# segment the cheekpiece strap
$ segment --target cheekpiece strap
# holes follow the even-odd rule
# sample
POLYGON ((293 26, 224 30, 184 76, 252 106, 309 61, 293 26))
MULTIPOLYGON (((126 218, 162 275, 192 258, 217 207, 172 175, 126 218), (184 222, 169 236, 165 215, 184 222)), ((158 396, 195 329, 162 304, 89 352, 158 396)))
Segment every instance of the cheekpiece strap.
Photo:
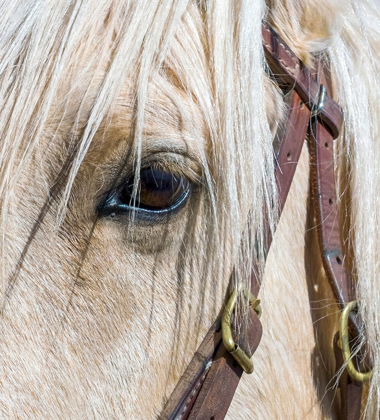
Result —
MULTIPOLYGON (((333 140, 339 136, 343 122, 343 113, 341 108, 332 98, 332 89, 327 67, 322 65, 322 60, 317 61, 316 69, 309 69, 298 59, 286 43, 268 23, 262 22, 263 47, 270 75, 286 93, 289 112, 286 123, 277 131, 278 145, 276 154, 275 171, 280 215, 285 204, 305 139, 309 137, 312 173, 312 190, 323 264, 338 304, 343 309, 348 302, 355 299, 355 286, 349 273, 344 266, 344 257, 341 244, 336 201, 336 191, 334 169, 333 140)), ((222 321, 220 316, 210 329, 169 399, 160 417, 161 419, 190 420, 211 418, 215 420, 224 419, 244 370, 223 343, 221 327, 222 321)), ((352 382, 346 378, 340 384, 342 391, 342 407, 341 418, 353 420, 360 417, 361 387, 352 388, 352 382), (355 395, 351 402, 355 405, 351 410, 347 409, 348 399, 355 395)), ((249 359, 253 355, 259 344, 262 334, 262 327, 256 310, 250 309, 248 323, 247 335, 239 346, 246 349, 249 359)), ((357 317, 350 317, 350 331, 353 338, 359 338, 361 330, 361 322, 357 317)), ((257 277, 258 270, 253 269, 251 276, 251 293, 257 297, 262 279, 257 277)), ((272 234, 268 222, 265 227, 267 255, 272 241, 272 234)))

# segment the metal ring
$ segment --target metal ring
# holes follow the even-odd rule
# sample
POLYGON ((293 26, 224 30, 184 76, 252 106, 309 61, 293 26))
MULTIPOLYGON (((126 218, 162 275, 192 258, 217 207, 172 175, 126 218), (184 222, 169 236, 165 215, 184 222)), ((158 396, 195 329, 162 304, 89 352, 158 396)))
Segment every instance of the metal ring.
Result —
POLYGON ((373 375, 373 370, 363 373, 358 371, 355 367, 352 360, 352 356, 349 344, 348 321, 349 314, 354 310, 357 309, 358 304, 357 301, 352 301, 346 305, 342 312, 340 320, 339 327, 340 340, 344 362, 349 375, 354 381, 359 382, 366 382, 370 381, 373 375))

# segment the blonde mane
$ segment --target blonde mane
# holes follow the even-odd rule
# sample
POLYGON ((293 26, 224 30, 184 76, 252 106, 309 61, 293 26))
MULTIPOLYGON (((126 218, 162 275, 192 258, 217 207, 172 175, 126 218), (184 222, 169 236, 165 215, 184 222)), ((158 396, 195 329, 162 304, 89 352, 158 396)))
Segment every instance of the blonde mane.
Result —
MULTIPOLYGON (((369 388, 365 417, 373 420, 380 411, 380 262, 380 243, 377 232, 380 225, 380 144, 379 140, 380 72, 380 7, 372 1, 255 0, 159 1, 61 1, 51 2, 18 0, 0 3, 1 26, 0 33, 0 228, 1 288, 2 314, 6 313, 31 243, 47 216, 54 226, 45 234, 51 239, 67 233, 64 227, 83 162, 92 161, 88 179, 102 168, 101 154, 95 147, 107 144, 109 132, 118 130, 124 123, 120 108, 128 115, 131 153, 125 157, 133 161, 134 179, 138 183, 145 141, 152 138, 160 142, 167 134, 165 125, 183 128, 182 140, 190 144, 190 152, 200 156, 201 170, 178 169, 203 187, 204 222, 197 227, 208 250, 199 256, 189 239, 189 252, 195 255, 192 264, 201 266, 203 290, 199 294, 199 324, 205 311, 211 319, 217 315, 227 291, 226 286, 232 267, 236 266, 235 285, 247 283, 254 259, 259 270, 264 272, 264 218, 268 217, 273 228, 277 222, 276 195, 272 140, 285 112, 280 91, 267 76, 261 41, 261 19, 269 21, 305 63, 311 64, 315 53, 323 53, 332 66, 337 101, 344 109, 344 131, 336 148, 342 218, 347 234, 345 244, 357 281, 358 295, 375 374, 369 388), (37 198, 39 209, 25 225, 25 237, 15 237, 15 216, 22 218, 23 198, 19 191, 27 193, 26 174, 32 168, 39 177, 33 180, 42 194, 37 198), (150 123, 159 117, 162 121, 162 139, 154 138, 150 123), (157 104, 168 103, 173 114, 162 114, 157 104), (204 299, 213 287, 217 291, 213 303, 204 299), (246 231, 247 216, 253 229, 246 231), (121 103, 120 97, 128 98, 128 103, 121 103)), ((183 345, 179 345, 174 371, 179 375, 185 362, 179 360, 183 345)), ((137 242, 135 230, 131 229, 127 240, 137 242)), ((117 179, 117 175, 104 172, 102 176, 117 179)), ((74 278, 72 289, 80 286, 74 278)), ((134 261, 137 273, 140 259, 134 261)), ((102 185, 100 181, 95 186, 100 192, 102 185)))

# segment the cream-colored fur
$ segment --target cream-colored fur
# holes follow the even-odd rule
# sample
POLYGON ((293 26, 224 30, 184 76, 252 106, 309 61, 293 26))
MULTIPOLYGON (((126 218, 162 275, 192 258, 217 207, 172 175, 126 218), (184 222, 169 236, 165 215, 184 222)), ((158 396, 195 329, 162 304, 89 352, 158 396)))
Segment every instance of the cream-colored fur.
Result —
MULTIPOLYGON (((261 20, 264 16, 281 34, 301 59, 311 65, 313 54, 323 52, 333 68, 337 100, 345 110, 345 129, 336 146, 342 218, 346 232, 345 247, 357 274, 359 295, 375 371, 365 415, 372 420, 379 413, 379 318, 380 292, 378 252, 380 148, 378 140, 380 91, 378 87, 380 27, 380 6, 368 2, 270 0, 215 0, 196 2, 184 0, 115 1, 97 0, 42 2, 0 2, 0 197, 1 211, 0 418, 73 419, 156 418, 212 322, 220 311, 228 293, 230 273, 236 264, 236 283, 245 282, 256 250, 263 270, 263 210, 276 195, 273 176, 272 139, 283 116, 282 96, 264 72, 261 42, 261 20), (166 219, 145 221, 135 212, 105 216, 98 213, 104 198, 134 174, 137 180, 141 169, 152 164, 189 179, 194 187, 184 208, 166 219), (250 238, 245 228, 249 212, 253 224, 250 238)), ((331 339, 337 328, 338 310, 321 269, 309 197, 307 152, 306 147, 268 258, 262 290, 264 338, 254 358, 255 374, 244 377, 228 414, 228 418, 336 418, 337 408, 331 339)), ((267 216, 276 224, 276 208, 267 216)))

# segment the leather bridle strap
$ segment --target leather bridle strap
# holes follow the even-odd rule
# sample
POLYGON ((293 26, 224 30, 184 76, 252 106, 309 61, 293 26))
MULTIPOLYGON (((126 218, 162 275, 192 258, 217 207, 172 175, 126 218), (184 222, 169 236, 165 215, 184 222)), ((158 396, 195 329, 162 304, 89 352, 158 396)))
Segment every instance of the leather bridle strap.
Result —
MULTIPOLYGON (((316 116, 311 121, 309 140, 311 164, 311 186, 314 209, 315 219, 323 266, 337 302, 341 310, 349 303, 356 300, 356 288, 350 273, 345 267, 345 260, 341 242, 334 165, 334 151, 333 136, 329 129, 319 122, 316 116)), ((356 383, 352 381, 344 367, 342 352, 338 345, 338 333, 334 338, 334 349, 336 361, 336 371, 340 372, 339 383, 341 403, 340 419, 355 420, 360 418, 362 390, 362 383, 356 383)), ((359 341, 363 329, 360 317, 352 315, 349 320, 349 327, 352 339, 359 341)), ((317 69, 321 84, 325 86, 327 94, 332 95, 331 79, 327 68, 317 69)), ((317 65, 321 67, 321 61, 317 65)))
MULTIPOLYGON (((223 346, 220 328, 220 319, 219 317, 207 334, 173 392, 162 413, 160 418, 181 420, 186 419, 223 419, 229 407, 243 372, 241 368, 223 346)), ((288 119, 294 123, 284 125, 280 133, 280 144, 276 168, 276 178, 279 195, 279 207, 281 211, 285 202, 304 142, 310 117, 310 110, 303 103, 297 92, 293 91, 290 95, 288 119)), ((251 309, 249 314, 247 343, 239 343, 241 347, 245 349, 248 355, 252 356, 259 344, 262 334, 262 326, 255 312, 251 309)), ((257 296, 261 282, 257 277, 257 271, 253 270, 251 278, 251 290, 257 296)), ((271 238, 269 226, 267 226, 267 246, 269 251, 271 238)))
MULTIPOLYGON (((326 91, 321 89, 320 82, 314 73, 305 67, 281 38, 268 24, 263 23, 262 31, 264 51, 272 77, 289 92, 289 108, 288 123, 279 134, 280 142, 275 173, 279 197, 279 211, 283 209, 307 132, 315 142, 312 148, 312 158, 316 166, 321 165, 314 173, 313 183, 317 201, 324 199, 326 192, 325 186, 329 186, 327 196, 329 212, 333 208, 336 213, 336 201, 331 189, 335 191, 332 148, 332 140, 338 136, 343 120, 341 108, 332 100, 330 86, 326 86, 326 91), (325 149, 332 152, 327 157, 325 149), (323 176, 328 178, 321 178, 323 171, 327 172, 323 176), (332 205, 328 199, 334 200, 332 205), (323 146, 326 142, 330 147, 323 146)), ((242 374, 243 370, 227 351, 222 342, 219 317, 209 331, 169 399, 160 417, 164 419, 224 419, 242 374)), ((342 274, 344 259, 340 250, 338 255, 330 253, 330 246, 338 245, 338 242, 330 242, 331 238, 339 238, 339 224, 335 223, 324 226, 326 203, 322 201, 316 212, 322 222, 319 232, 321 246, 324 251, 324 265, 335 295, 341 307, 352 297, 354 290, 350 278, 342 274)), ((255 312, 250 309, 247 329, 248 333, 244 340, 238 341, 239 346, 251 357, 258 346, 262 333, 261 324, 255 312)), ((257 295, 261 282, 254 269, 251 277, 252 293, 257 295)), ((268 252, 272 237, 269 226, 265 226, 267 236, 266 245, 268 252)), ((359 335, 360 327, 353 319, 351 329, 354 334, 359 335)), ((333 248, 341 250, 340 246, 333 248)))

